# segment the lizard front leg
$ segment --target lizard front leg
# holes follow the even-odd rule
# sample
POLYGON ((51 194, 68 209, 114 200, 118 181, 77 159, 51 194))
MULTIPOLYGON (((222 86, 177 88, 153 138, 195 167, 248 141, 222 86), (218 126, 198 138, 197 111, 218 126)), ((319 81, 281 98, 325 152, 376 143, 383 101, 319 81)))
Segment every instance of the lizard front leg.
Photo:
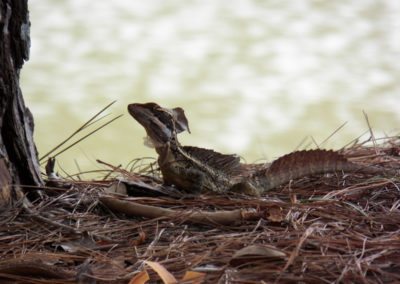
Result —
POLYGON ((205 190, 206 179, 204 173, 196 169, 183 167, 179 167, 175 165, 176 166, 170 167, 164 167, 162 170, 163 179, 165 184, 172 185, 181 190, 191 194, 199 194, 205 190))
POLYGON ((243 181, 238 183, 237 183, 232 186, 229 191, 232 192, 243 194, 250 196, 259 197, 261 193, 261 191, 254 185, 251 182, 247 181, 243 181))

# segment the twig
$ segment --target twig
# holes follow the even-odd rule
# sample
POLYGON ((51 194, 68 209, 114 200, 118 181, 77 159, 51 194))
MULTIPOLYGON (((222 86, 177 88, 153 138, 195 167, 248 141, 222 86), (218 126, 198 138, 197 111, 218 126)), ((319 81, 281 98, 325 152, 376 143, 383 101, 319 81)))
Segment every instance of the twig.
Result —
POLYGON ((347 123, 348 122, 345 122, 341 125, 332 133, 325 139, 320 143, 321 146, 325 144, 330 138, 343 128, 347 123))
MULTIPOLYGON (((39 158, 39 162, 40 162, 67 142, 73 137, 81 131, 87 127, 90 126, 92 121, 107 109, 117 101, 113 101, 102 109, 96 114, 86 122, 68 137, 65 139, 51 150, 43 155, 39 158)), ((103 117, 98 120, 105 118, 103 117)), ((98 121, 97 119, 95 122, 98 121)))
POLYGON ((81 231, 77 230, 70 226, 59 223, 51 220, 40 215, 32 210, 27 206, 24 203, 23 207, 26 212, 34 219, 40 222, 43 222, 51 225, 55 227, 61 228, 67 230, 67 231, 76 235, 81 235, 82 233, 81 231))
POLYGON ((99 199, 103 204, 113 211, 117 211, 125 214, 129 216, 139 216, 153 219, 165 217, 166 218, 175 218, 179 216, 185 216, 187 221, 195 223, 212 224, 228 225, 240 222, 240 221, 260 218, 262 214, 253 210, 240 209, 228 211, 219 211, 211 212, 199 210, 198 211, 188 210, 175 210, 153 206, 140 204, 135 202, 122 200, 108 196, 100 196, 99 199))
POLYGON ((377 146, 374 134, 373 133, 372 128, 370 124, 368 116, 364 110, 363 111, 363 112, 365 119, 367 123, 371 138, 372 142, 373 143, 376 154, 378 154, 377 146))
POLYGON ((106 126, 122 116, 124 116, 121 114, 100 126, 94 130, 90 132, 86 135, 76 141, 67 147, 53 155, 53 157, 55 157, 61 154, 74 146, 80 142, 106 126))

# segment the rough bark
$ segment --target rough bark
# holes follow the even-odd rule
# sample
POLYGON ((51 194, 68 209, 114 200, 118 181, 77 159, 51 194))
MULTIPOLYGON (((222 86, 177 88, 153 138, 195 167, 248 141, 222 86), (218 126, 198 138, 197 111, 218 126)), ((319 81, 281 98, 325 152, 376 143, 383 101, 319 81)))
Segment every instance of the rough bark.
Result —
POLYGON ((33 118, 29 110, 25 106, 21 90, 19 86, 19 78, 20 72, 25 60, 29 59, 30 37, 30 29, 29 14, 27 6, 27 0, 0 0, 0 207, 23 195, 21 189, 24 186, 38 186, 42 184, 36 148, 33 139, 33 118))

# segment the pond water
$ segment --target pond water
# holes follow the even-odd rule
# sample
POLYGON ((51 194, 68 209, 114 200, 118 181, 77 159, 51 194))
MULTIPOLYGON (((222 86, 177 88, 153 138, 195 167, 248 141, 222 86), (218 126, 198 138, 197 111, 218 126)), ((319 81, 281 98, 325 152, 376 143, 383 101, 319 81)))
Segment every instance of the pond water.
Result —
POLYGON ((182 143, 206 147, 227 153, 238 153, 248 161, 269 160, 298 148, 340 148, 367 131, 368 127, 363 111, 367 114, 376 137, 398 135, 400 128, 400 1, 349 0, 345 1, 300 0, 296 1, 251 0, 215 1, 209 0, 170 1, 150 0, 144 1, 34 0, 29 2, 31 22, 31 57, 22 70, 21 80, 24 97, 35 118, 35 137, 40 156, 63 140, 99 110, 112 101, 117 100, 110 110, 110 118, 120 113, 124 116, 58 157, 59 165, 69 173, 101 168, 95 159, 125 166, 134 158, 155 156, 154 151, 143 145, 144 130, 126 113, 127 103, 154 101, 165 107, 181 106, 185 109, 193 134, 182 134, 182 143), (345 123, 343 128, 325 142, 334 131, 345 123))

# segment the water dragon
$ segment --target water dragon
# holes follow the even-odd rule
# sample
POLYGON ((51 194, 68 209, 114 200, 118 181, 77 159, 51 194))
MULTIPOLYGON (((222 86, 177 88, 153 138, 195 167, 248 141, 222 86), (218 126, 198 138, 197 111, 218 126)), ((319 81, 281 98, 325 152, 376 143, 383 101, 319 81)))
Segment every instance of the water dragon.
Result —
POLYGON ((142 104, 136 103, 128 105, 128 111, 138 123, 142 125, 146 131, 150 143, 155 149, 158 154, 158 162, 165 184, 173 185, 179 189, 192 193, 205 192, 225 193, 232 191, 254 196, 259 196, 265 192, 287 183, 291 180, 306 176, 317 174, 324 174, 334 172, 360 172, 372 174, 397 173, 393 171, 374 166, 360 165, 349 161, 337 151, 317 149, 292 152, 279 158, 270 164, 243 164, 237 155, 222 154, 213 150, 190 146, 181 146, 176 135, 184 131, 190 132, 188 121, 182 108, 164 108, 155 103, 151 102, 142 104))

